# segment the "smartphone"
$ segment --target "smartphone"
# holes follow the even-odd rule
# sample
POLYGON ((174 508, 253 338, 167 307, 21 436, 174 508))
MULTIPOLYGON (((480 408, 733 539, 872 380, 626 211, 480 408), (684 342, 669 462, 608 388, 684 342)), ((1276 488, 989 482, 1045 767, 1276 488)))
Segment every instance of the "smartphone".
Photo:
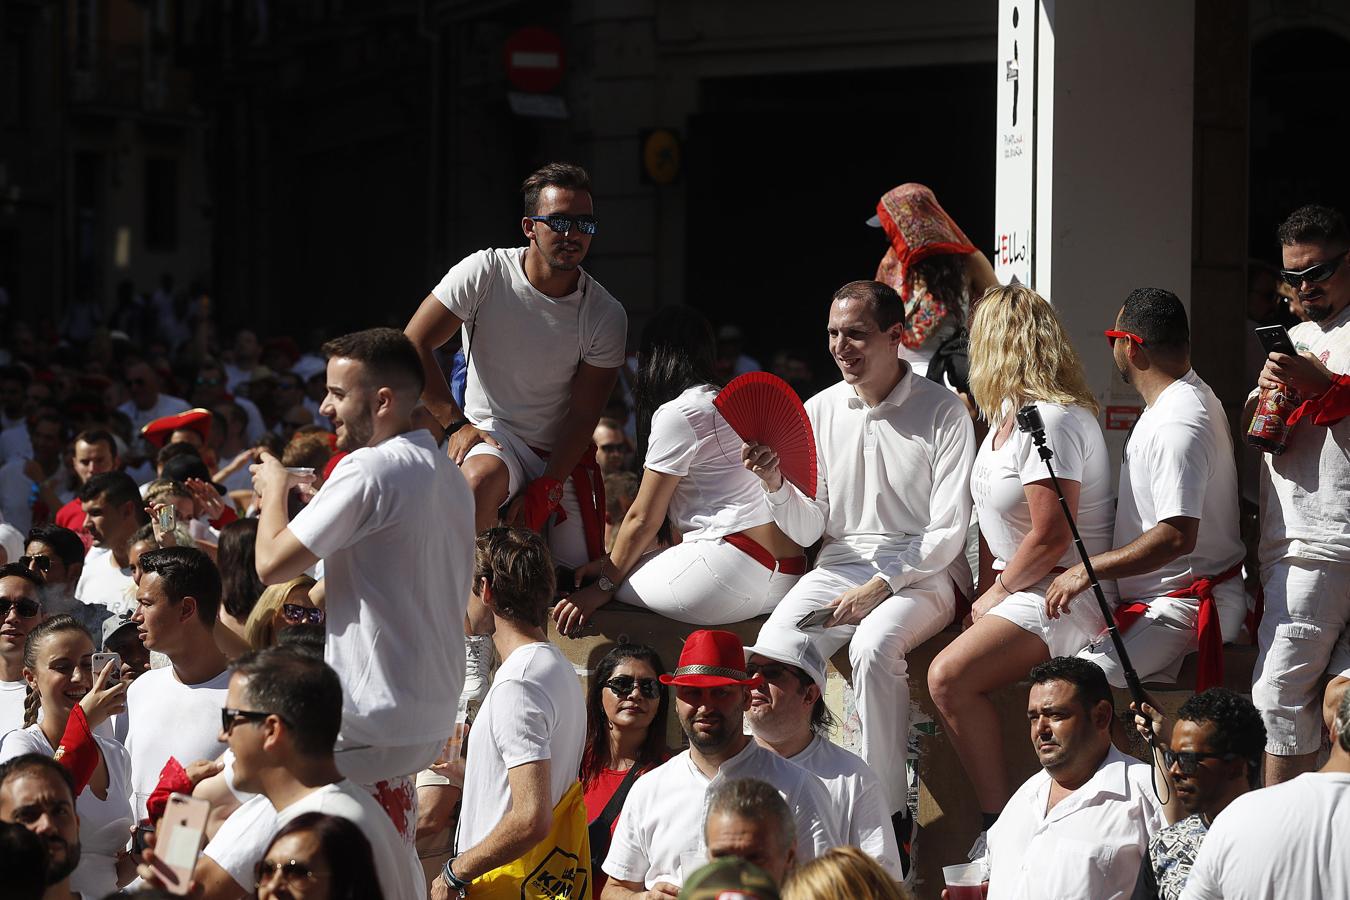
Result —
POLYGON ((187 895, 211 808, 209 801, 175 792, 169 796, 165 812, 157 827, 154 858, 154 866, 168 893, 181 896, 187 895))
POLYGON ((161 532, 167 533, 173 531, 177 523, 177 516, 176 507, 171 503, 163 506, 157 511, 158 521, 158 525, 161 532))
POLYGON ((121 675, 121 665, 120 654, 113 652, 95 652, 92 656, 92 672, 95 679, 110 659, 114 664, 111 671, 109 684, 120 679, 121 675))
POLYGON ((832 617, 835 611, 834 607, 824 607, 808 613, 797 620, 796 625, 797 629, 804 629, 824 626, 832 617))
POLYGON ((1255 332, 1267 354, 1274 353, 1280 353, 1290 355, 1296 355, 1297 351, 1284 326, 1280 325, 1256 327, 1255 332))

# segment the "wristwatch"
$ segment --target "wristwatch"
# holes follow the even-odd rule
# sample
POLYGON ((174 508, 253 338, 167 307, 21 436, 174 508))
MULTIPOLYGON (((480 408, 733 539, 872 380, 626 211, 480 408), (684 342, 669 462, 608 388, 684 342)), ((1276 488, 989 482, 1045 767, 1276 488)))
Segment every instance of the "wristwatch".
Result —
POLYGON ((449 888, 460 898, 467 898, 470 883, 461 879, 454 874, 452 866, 457 858, 457 855, 448 860, 444 863, 441 871, 441 875, 449 888))
POLYGON ((598 588, 605 593, 611 593, 616 592, 617 586, 604 572, 605 563, 609 561, 607 556, 600 557, 600 572, 596 583, 598 588))

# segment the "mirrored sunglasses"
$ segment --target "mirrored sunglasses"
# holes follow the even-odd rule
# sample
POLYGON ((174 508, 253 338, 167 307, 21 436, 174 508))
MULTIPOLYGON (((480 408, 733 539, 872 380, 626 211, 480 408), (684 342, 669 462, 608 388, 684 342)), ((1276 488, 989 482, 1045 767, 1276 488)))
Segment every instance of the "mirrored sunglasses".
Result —
POLYGON ((605 682, 603 686, 620 698, 627 698, 636 686, 642 698, 651 699, 659 698, 661 686, 655 678, 635 678, 631 676, 622 675, 613 677, 605 682))
POLYGON ((315 625, 323 623, 325 619, 324 610, 314 607, 308 607, 298 604, 284 603, 282 607, 282 615, 285 621, 291 624, 299 624, 306 623, 315 625))
POLYGON ((529 219, 547 224, 552 231, 559 234, 567 234, 574 230, 586 235, 594 235, 597 230, 597 219, 591 215, 585 215, 571 216, 563 214, 552 214, 545 216, 530 216, 529 219))

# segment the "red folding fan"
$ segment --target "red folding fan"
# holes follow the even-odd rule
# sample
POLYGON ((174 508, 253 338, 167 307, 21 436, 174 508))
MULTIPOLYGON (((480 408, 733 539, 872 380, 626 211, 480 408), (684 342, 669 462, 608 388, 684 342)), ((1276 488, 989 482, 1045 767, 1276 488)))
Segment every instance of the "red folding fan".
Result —
POLYGON ((809 497, 815 499, 817 478, 817 462, 813 431, 802 402, 787 382, 767 372, 750 372, 732 379, 718 394, 714 401, 715 406, 738 436, 748 443, 768 445, 778 456, 781 475, 809 497))

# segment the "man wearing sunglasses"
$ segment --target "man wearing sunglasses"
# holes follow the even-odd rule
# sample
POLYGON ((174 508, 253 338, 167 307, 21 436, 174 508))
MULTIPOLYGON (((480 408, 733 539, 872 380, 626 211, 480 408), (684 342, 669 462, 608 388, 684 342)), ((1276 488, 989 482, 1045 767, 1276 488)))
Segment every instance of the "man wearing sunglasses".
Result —
POLYGON ((1282 782, 1313 768, 1320 743, 1322 718, 1316 701, 1338 640, 1350 619, 1350 417, 1339 418, 1324 404, 1350 372, 1350 229, 1340 212, 1322 206, 1306 206, 1294 212, 1278 229, 1284 266, 1281 277, 1296 290, 1310 320, 1288 330, 1297 354, 1271 353, 1258 380, 1261 389, 1285 385, 1297 391, 1303 405, 1292 414, 1288 448, 1280 455, 1264 454, 1261 473, 1262 522, 1259 554, 1266 609, 1256 634, 1259 650, 1252 691, 1253 701, 1264 716, 1267 730, 1265 784, 1282 782))
POLYGON ((1164 796, 1171 798, 1164 811, 1170 823, 1151 838, 1143 860, 1131 900, 1179 900, 1197 854, 1213 821, 1233 800, 1259 786, 1266 728, 1251 701, 1225 688, 1215 687, 1190 697, 1179 709, 1175 726, 1150 706, 1144 707, 1149 719, 1137 715, 1136 723, 1144 737, 1155 734, 1162 749, 1161 767, 1165 781, 1164 796))
MULTIPOLYGON (((1185 656, 1199 649, 1198 690, 1222 682, 1223 643, 1237 638, 1246 614, 1246 597, 1240 575, 1245 549, 1239 533, 1238 482, 1228 419, 1217 396, 1190 366, 1190 324, 1184 307, 1174 293, 1158 288, 1138 288, 1127 296, 1113 328, 1106 333, 1116 367, 1146 404, 1126 444, 1122 460, 1112 548, 1091 558, 1099 579, 1116 581, 1123 602, 1117 613, 1130 659, 1142 680, 1175 680, 1185 656)), ((1046 593, 1047 608, 1059 612, 1090 586, 1082 563, 1058 575, 1046 593)), ((1111 643, 1104 634, 1079 654, 1100 666, 1114 685, 1124 688, 1125 679, 1111 643)))
POLYGON ((24 704, 26 696, 26 684, 23 674, 24 645, 29 632, 46 617, 40 599, 42 584, 40 576, 18 562, 0 565, 0 734, 24 727, 24 704))
MULTIPOLYGON (((478 251, 455 265, 423 301, 405 329, 421 356, 427 380, 421 399, 429 415, 424 421, 438 437, 444 432, 451 458, 460 465, 474 493, 476 531, 481 532, 500 521, 540 530, 552 520, 547 535, 556 564, 575 569, 603 554, 603 507, 596 508, 603 486, 582 466, 597 422, 624 363, 627 321, 624 309, 609 292, 580 267, 598 230, 589 175, 580 166, 552 162, 528 176, 522 187, 524 213, 519 223, 528 246, 478 251), (464 409, 454 402, 434 352, 461 331, 468 366, 464 409)), ((476 600, 471 600, 465 696, 476 700, 485 692, 491 618, 476 600)))

